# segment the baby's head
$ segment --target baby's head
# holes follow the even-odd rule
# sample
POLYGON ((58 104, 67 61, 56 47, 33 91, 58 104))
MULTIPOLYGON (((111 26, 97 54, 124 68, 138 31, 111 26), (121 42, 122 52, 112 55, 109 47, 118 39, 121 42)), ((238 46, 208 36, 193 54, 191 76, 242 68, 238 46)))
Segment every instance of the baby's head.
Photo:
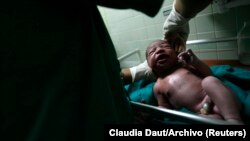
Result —
POLYGON ((153 41, 147 48, 146 53, 146 58, 149 66, 156 75, 160 75, 160 74, 176 65, 178 61, 178 57, 177 56, 179 52, 178 53, 175 49, 175 46, 171 45, 167 40, 155 40, 157 41, 153 41))

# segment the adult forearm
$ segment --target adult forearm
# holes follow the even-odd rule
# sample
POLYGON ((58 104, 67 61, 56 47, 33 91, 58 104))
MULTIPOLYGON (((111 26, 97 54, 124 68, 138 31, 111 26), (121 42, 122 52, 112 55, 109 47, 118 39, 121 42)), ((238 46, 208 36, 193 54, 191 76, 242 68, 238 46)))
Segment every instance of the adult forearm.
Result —
POLYGON ((211 3, 212 3, 213 0, 175 0, 175 7, 176 11, 182 15, 183 17, 188 18, 192 18, 198 13, 204 9, 211 3))

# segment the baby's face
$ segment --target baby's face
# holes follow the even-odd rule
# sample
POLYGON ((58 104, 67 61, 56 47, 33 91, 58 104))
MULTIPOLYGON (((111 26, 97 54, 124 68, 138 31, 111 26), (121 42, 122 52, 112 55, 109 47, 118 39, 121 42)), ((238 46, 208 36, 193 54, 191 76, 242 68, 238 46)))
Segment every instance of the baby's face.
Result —
POLYGON ((175 65, 178 59, 177 60, 177 55, 173 48, 171 46, 167 41, 163 40, 159 40, 154 42, 147 48, 147 58, 148 64, 152 69, 153 71, 157 72, 161 72, 165 71, 165 70, 170 68, 175 65))

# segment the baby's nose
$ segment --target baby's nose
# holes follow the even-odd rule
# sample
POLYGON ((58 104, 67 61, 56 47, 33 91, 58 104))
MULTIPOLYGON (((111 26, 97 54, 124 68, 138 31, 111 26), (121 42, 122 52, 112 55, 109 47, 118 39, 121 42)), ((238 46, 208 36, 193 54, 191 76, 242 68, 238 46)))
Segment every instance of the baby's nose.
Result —
POLYGON ((156 53, 159 53, 164 51, 163 47, 157 47, 156 49, 156 53))

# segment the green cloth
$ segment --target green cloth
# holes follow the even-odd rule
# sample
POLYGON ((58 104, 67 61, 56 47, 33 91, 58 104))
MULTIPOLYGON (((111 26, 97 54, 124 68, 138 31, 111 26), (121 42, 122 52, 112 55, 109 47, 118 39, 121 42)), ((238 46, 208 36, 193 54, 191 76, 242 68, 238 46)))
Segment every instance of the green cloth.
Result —
POLYGON ((116 55, 115 49, 97 8, 97 4, 120 8, 132 8, 140 11, 150 16, 154 16, 159 10, 163 0, 148 1, 140 0, 29 0, 0 0, 0 68, 0 111, 1 141, 48 141, 103 140, 104 125, 110 123, 115 124, 128 123, 132 123, 132 111, 123 89, 119 74, 120 72, 120 65, 116 55))

